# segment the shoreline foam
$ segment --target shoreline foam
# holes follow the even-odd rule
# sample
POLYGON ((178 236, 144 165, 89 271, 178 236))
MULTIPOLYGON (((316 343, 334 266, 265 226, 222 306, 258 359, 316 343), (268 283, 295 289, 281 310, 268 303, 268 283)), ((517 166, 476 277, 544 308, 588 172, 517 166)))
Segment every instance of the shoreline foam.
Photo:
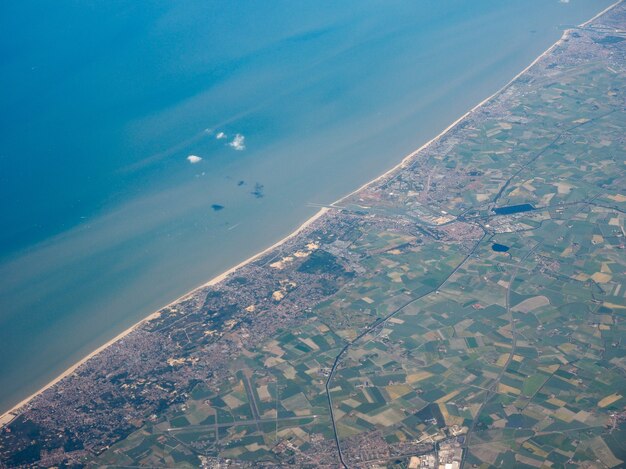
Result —
MULTIPOLYGON (((329 211, 331 207, 339 208, 337 204, 404 167, 422 151, 440 139, 470 115, 510 87, 516 81, 544 57, 550 53, 566 39, 572 29, 566 29, 560 38, 502 87, 470 109, 436 136, 407 155, 396 165, 382 174, 360 186, 360 187, 327 206, 322 208, 293 231, 283 238, 275 243, 188 292, 164 306, 159 310, 145 317, 91 352, 48 383, 0 415, 0 428, 4 427, 19 415, 20 409, 26 405, 36 397, 76 371, 83 364, 113 344, 122 339, 147 322, 159 316, 160 311, 193 295, 200 289, 217 284, 226 278, 232 273, 278 247, 297 235, 329 211)), ((625 0, 619 0, 577 27, 583 28, 608 12, 625 0)))

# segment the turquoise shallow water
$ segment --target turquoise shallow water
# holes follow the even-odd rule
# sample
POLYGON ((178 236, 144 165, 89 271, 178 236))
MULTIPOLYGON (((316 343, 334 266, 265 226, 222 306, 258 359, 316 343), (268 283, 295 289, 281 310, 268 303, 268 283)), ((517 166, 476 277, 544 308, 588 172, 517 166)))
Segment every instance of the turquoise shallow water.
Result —
POLYGON ((81 2, 5 1, 0 6, 0 109, 0 207, 3 224, 0 237, 0 411, 5 409, 41 386, 85 354, 147 314, 286 235, 317 210, 309 204, 331 202, 390 167, 509 80, 560 36, 564 25, 578 24, 611 3, 603 0, 537 0, 300 2, 296 1, 81 2), (244 136, 242 151, 230 145, 237 133, 244 136), (261 184, 263 197, 253 196, 256 183, 261 184), (203 158, 196 164, 186 161, 189 154, 203 158))

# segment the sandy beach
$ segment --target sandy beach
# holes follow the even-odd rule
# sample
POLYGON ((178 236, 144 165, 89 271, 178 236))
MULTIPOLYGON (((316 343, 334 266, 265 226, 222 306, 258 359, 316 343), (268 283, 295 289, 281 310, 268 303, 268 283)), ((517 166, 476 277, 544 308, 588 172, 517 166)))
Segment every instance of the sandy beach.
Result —
MULTIPOLYGON (((82 365, 105 349, 123 338, 147 322, 160 316, 160 310, 144 318, 119 334, 87 355, 37 391, 24 399, 0 416, 0 427, 10 423, 16 416, 20 408, 24 406, 34 398, 66 377, 70 375, 82 365)), ((226 278, 232 273, 278 247, 297 235, 331 209, 324 207, 303 223, 295 230, 277 242, 208 281, 186 293, 163 307, 161 310, 178 303, 188 298, 193 295, 199 290, 205 287, 217 284, 226 278)))
MULTIPOLYGON (((439 134, 403 158, 401 162, 376 178, 364 184, 360 187, 343 197, 337 201, 332 203, 331 206, 335 206, 358 192, 379 181, 398 170, 404 167, 422 151, 447 134, 451 130, 470 115, 504 91, 513 84, 516 80, 530 69, 539 61, 562 43, 563 40, 567 38, 570 30, 565 30, 561 38, 551 46, 501 88, 497 91, 480 102, 469 110, 447 127, 439 134)), ((609 10, 622 1, 622 0, 608 8, 603 13, 609 10)))
MULTIPOLYGON (((436 136, 403 158, 402 161, 384 173, 334 202, 329 206, 338 208, 340 203, 356 193, 388 176, 392 173, 401 169, 420 154, 424 149, 440 139, 471 114, 511 86, 518 78, 524 74, 539 61, 562 43, 568 36, 571 30, 566 30, 558 41, 552 45, 515 76, 508 83, 473 107, 452 123, 436 136)), ((19 414, 19 410, 35 397, 73 373, 83 364, 111 345, 120 340, 147 322, 159 316, 161 312, 157 311, 144 318, 93 351, 41 388, 11 408, 0 416, 0 427, 4 426, 19 414)), ((198 289, 217 284, 239 269, 278 247, 299 234, 331 209, 325 206, 302 224, 294 231, 275 243, 185 294, 166 305, 162 309, 175 304, 194 294, 198 289)), ((616 6, 624 0, 620 0, 579 26, 584 27, 616 6)))
MULTIPOLYGON (((549 54, 556 48, 561 45, 564 40, 567 39, 572 30, 567 28, 563 33, 560 39, 553 44, 516 75, 507 83, 497 91, 480 102, 456 120, 435 137, 418 148, 403 158, 401 162, 376 178, 364 184, 355 190, 330 205, 335 206, 356 193, 377 182, 399 169, 405 166, 423 150, 441 138, 472 113, 477 110, 510 87, 515 81, 529 70, 544 57, 549 54)), ((624 1, 625 0, 619 0, 603 10, 590 19, 579 25, 580 28, 584 27, 591 23, 624 1)))

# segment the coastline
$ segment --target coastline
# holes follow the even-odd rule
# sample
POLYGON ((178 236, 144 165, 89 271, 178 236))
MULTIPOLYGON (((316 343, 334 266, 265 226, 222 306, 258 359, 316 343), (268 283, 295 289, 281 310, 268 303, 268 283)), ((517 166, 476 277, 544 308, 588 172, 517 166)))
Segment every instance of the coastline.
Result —
MULTIPOLYGON (((339 203, 375 183, 388 176, 398 170, 403 168, 422 151, 434 143, 446 134, 474 112, 502 93, 531 68, 540 60, 554 49, 559 46, 569 33, 570 29, 566 29, 559 39, 502 87, 466 112, 447 127, 439 134, 403 158, 401 162, 374 179, 367 182, 355 190, 329 205, 334 207, 339 203)), ((623 0, 620 0, 609 8, 612 8, 623 0)))
MULTIPOLYGON (((470 115, 510 87, 514 82, 531 69, 534 65, 560 45, 568 36, 572 30, 571 28, 564 30, 560 38, 503 86, 495 92, 477 104, 447 127, 439 134, 403 158, 401 162, 377 177, 367 182, 360 187, 329 205, 337 208, 337 204, 396 171, 406 166, 406 164, 421 152, 446 134, 470 115)), ((625 0, 618 0, 588 20, 578 25, 579 28, 583 28, 610 11, 625 0)))
MULTIPOLYGON (((292 232, 280 240, 268 247, 181 296, 161 308, 162 309, 175 304, 189 297, 202 288, 217 284, 239 269, 278 247, 297 235, 329 211, 329 207, 340 208, 338 204, 355 194, 377 182, 398 170, 403 168, 421 152, 444 136, 470 115, 507 89, 538 62, 560 45, 568 36, 571 30, 567 28, 559 39, 502 87, 466 112, 437 135, 407 155, 395 166, 329 205, 321 209, 292 232)), ((36 397, 76 371, 79 367, 111 345, 122 339, 144 324, 160 315, 160 310, 145 317, 91 352, 48 383, 0 415, 0 428, 5 426, 18 416, 21 409, 36 397)), ((624 1, 619 0, 579 26, 583 28, 624 1)))
POLYGON ((330 210, 329 208, 323 207, 312 216, 305 221, 293 231, 283 238, 270 246, 248 258, 206 282, 196 287, 172 301, 155 312, 145 317, 94 350, 64 371, 58 376, 5 412, 0 415, 0 428, 11 422, 17 415, 19 410, 37 396, 45 391, 76 371, 79 367, 98 354, 113 344, 124 338, 147 322, 160 316, 160 311, 168 307, 176 304, 188 298, 194 294, 200 289, 217 284, 242 267, 252 262, 278 247, 297 235, 330 210))

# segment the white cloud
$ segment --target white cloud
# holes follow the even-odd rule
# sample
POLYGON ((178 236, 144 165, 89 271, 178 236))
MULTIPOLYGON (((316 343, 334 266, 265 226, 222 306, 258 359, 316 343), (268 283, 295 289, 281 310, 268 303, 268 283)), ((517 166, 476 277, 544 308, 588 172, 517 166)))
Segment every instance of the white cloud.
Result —
POLYGON ((220 132, 216 134, 216 138, 219 140, 221 139, 225 139, 227 136, 224 132, 220 132))
POLYGON ((191 164, 195 164, 201 161, 202 159, 202 158, 196 155, 189 155, 187 158, 187 159, 191 164))
POLYGON ((245 150, 246 146, 245 145, 245 138, 244 136, 240 134, 236 134, 232 141, 228 144, 237 151, 240 151, 245 150))
POLYGON ((570 3, 570 0, 558 0, 561 2, 559 3, 563 3, 565 4, 570 3))

